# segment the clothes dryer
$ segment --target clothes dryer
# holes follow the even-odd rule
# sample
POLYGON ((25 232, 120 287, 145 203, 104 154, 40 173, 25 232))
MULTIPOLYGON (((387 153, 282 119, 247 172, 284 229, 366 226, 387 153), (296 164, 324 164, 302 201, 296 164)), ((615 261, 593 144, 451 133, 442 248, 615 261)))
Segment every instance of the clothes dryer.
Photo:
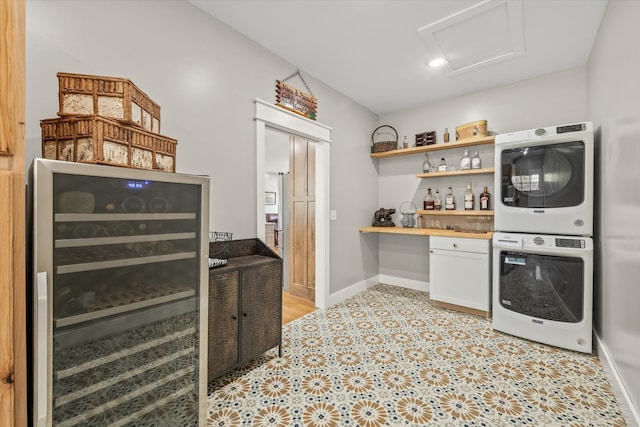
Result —
POLYGON ((497 135, 495 141, 495 216, 494 221, 496 230, 510 232, 537 233, 590 236, 593 232, 593 191, 594 157, 593 125, 590 121, 581 123, 546 127, 497 135))

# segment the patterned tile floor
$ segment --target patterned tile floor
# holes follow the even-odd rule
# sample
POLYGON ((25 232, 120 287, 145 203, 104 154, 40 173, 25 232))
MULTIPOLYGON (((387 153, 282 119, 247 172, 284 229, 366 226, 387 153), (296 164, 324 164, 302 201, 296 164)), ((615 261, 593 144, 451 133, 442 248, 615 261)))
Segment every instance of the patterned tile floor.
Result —
POLYGON ((478 317, 432 307, 427 293, 380 284, 328 309, 317 311, 286 325, 283 330, 284 357, 277 358, 277 350, 271 350, 247 365, 209 384, 207 425, 212 426, 418 426, 624 426, 625 422, 598 358, 594 356, 542 345, 493 331, 490 321, 478 317))

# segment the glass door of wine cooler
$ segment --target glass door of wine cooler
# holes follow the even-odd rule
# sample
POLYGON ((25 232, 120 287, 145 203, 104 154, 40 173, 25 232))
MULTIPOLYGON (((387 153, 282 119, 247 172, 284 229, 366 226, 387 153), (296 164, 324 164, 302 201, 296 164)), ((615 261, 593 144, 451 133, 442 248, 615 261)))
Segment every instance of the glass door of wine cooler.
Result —
POLYGON ((34 265, 36 274, 34 318, 34 411, 38 425, 71 426, 186 426, 203 425, 206 394, 206 309, 208 240, 202 237, 208 227, 208 178, 65 162, 36 160, 34 167, 34 265))

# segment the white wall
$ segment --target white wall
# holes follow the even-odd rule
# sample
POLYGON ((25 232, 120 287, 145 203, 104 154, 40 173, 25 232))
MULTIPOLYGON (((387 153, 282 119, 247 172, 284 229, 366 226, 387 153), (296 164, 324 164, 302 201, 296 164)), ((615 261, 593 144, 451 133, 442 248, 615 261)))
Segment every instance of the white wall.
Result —
MULTIPOLYGON (((162 107, 161 133, 178 140, 177 172, 211 175, 211 229, 234 232, 234 238, 247 238, 256 236, 256 166, 254 112, 254 98, 275 101, 275 81, 291 74, 297 67, 284 61, 185 1, 26 0, 27 77, 26 81, 27 103, 26 149, 27 165, 41 153, 39 120, 56 116, 58 105, 56 73, 60 71, 129 78, 162 107)), ((377 123, 377 116, 301 70, 318 100, 318 121, 332 127, 330 208, 338 211, 338 221, 331 222, 330 239, 330 289, 332 293, 377 273, 377 243, 362 245, 357 228, 367 222, 377 203, 377 177, 375 166, 369 161, 369 134, 377 123)))
MULTIPOLYGON (((455 127, 475 120, 487 120, 490 133, 500 133, 587 120, 586 101, 586 66, 572 69, 482 91, 419 108, 382 115, 379 123, 393 126, 399 134, 400 141, 405 134, 412 145, 415 141, 415 134, 432 130, 436 131, 438 143, 442 143, 442 137, 445 127, 449 129, 451 141, 455 140, 455 127)), ((448 186, 452 186, 457 203, 461 203, 469 177, 447 177, 419 180, 414 174, 421 172, 424 154, 377 159, 379 174, 379 202, 382 207, 399 209, 401 202, 412 199, 419 207, 428 187, 445 192, 448 186)), ((380 237, 380 274, 428 282, 428 238, 414 236, 386 235, 380 237)), ((433 152, 429 157, 432 163, 438 163, 442 156, 446 162, 459 164, 462 149, 433 152)), ((485 184, 493 196, 493 179, 491 175, 479 175, 472 178, 472 188, 477 198, 485 184)), ((492 145, 478 147, 483 167, 492 167, 494 163, 492 145)))
POLYGON ((640 1, 609 1, 588 65, 588 113, 598 131, 596 140, 598 177, 597 188, 600 195, 596 212, 596 246, 595 323, 596 331, 611 359, 624 387, 630 398, 636 422, 640 422, 640 313, 637 306, 640 301, 640 226, 638 222, 640 215, 640 166, 640 58, 638 54, 640 43, 640 1))

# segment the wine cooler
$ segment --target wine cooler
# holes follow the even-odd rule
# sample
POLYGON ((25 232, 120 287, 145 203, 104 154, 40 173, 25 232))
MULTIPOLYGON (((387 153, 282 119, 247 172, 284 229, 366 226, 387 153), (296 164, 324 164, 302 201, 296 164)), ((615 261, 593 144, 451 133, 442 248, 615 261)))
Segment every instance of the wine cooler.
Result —
POLYGON ((39 426, 204 426, 206 417, 208 249, 209 178, 205 177, 49 160, 35 159, 31 176, 33 227, 33 360, 31 372, 33 380, 33 424, 39 426))

